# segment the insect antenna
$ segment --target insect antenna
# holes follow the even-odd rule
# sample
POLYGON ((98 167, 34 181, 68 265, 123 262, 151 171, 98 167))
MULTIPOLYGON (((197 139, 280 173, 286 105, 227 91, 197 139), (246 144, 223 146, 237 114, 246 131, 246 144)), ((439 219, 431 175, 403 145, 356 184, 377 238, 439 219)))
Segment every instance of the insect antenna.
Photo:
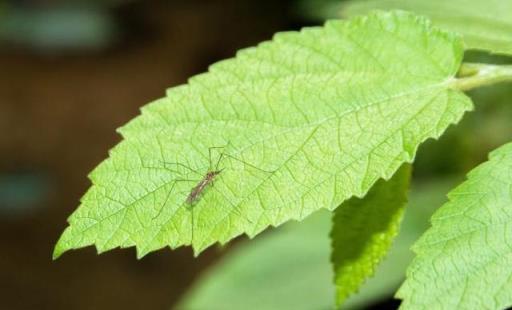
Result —
POLYGON ((193 182, 196 180, 182 179, 175 179, 174 181, 173 179, 173 184, 171 188, 168 192, 165 199, 158 212, 155 216, 152 217, 152 220, 154 220, 160 216, 162 212, 170 197, 170 196, 173 192, 175 187, 178 182, 193 182))

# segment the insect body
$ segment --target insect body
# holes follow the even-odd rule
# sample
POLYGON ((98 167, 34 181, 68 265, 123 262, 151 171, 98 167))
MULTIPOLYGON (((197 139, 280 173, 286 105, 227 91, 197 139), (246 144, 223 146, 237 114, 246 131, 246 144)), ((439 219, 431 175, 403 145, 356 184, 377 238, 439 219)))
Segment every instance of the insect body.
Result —
POLYGON ((221 173, 223 169, 219 170, 216 170, 207 172, 203 179, 198 182, 196 186, 192 189, 188 196, 187 195, 186 203, 190 204, 194 204, 200 197, 202 193, 209 185, 213 183, 216 177, 221 173))
MULTIPOLYGON (((221 161, 225 154, 224 152, 220 155, 216 164, 215 169, 209 169, 204 177, 197 183, 195 187, 193 187, 191 191, 187 197, 186 202, 191 205, 195 203, 200 197, 203 192, 209 185, 214 183, 215 178, 225 169, 220 169, 218 168, 221 161)), ((209 147, 209 154, 210 166, 211 168, 212 158, 211 160, 212 155, 211 150, 217 148, 225 148, 223 147, 209 147)))

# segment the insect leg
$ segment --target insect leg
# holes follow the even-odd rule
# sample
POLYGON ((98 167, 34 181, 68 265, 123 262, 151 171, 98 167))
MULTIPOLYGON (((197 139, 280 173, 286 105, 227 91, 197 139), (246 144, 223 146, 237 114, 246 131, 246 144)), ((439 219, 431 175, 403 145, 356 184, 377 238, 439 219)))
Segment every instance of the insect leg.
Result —
MULTIPOLYGON (((223 149, 229 145, 229 141, 226 145, 222 146, 216 146, 210 147, 208 148, 209 156, 209 171, 211 171, 213 169, 212 164, 212 150, 215 149, 223 149)), ((223 156, 224 152, 222 152, 217 161, 215 171, 219 170, 218 169, 219 164, 223 156)))
POLYGON ((254 165, 242 160, 235 157, 229 154, 225 153, 223 153, 223 155, 230 158, 240 162, 253 168, 266 173, 271 173, 269 174, 275 173, 276 170, 267 170, 259 168, 254 165))
POLYGON ((191 216, 191 236, 190 245, 193 246, 194 236, 194 209, 192 204, 191 203, 188 207, 190 208, 191 216))
POLYGON ((167 194, 163 204, 161 206, 159 211, 158 212, 152 219, 153 220, 159 217, 161 214, 163 210, 169 199, 169 198, 175 187, 176 183, 181 182, 194 182, 194 180, 181 179, 177 179, 176 181, 175 179, 171 188, 167 194))
MULTIPOLYGON (((197 174, 202 176, 202 172, 201 174, 199 171, 192 168, 191 167, 181 163, 175 162, 167 162, 163 161, 163 164, 166 165, 173 165, 180 166, 189 170, 197 174)), ((170 171, 178 172, 179 171, 173 170, 170 171)))
POLYGON ((254 224, 255 223, 246 216, 244 216, 239 207, 232 203, 225 194, 213 186, 213 184, 212 183, 212 188, 218 193, 223 196, 228 203, 230 203, 233 209, 234 212, 235 210, 237 214, 241 217, 247 221, 252 224, 254 224))

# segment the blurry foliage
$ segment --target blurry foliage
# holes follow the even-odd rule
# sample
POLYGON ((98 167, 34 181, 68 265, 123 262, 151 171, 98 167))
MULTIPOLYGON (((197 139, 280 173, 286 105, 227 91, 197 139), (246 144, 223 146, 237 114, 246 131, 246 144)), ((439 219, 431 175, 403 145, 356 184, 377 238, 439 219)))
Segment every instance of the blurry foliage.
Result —
POLYGON ((41 202, 48 198, 48 197, 52 183, 47 176, 41 173, 31 172, 16 172, 12 173, 6 173, 0 174, 0 216, 7 218, 13 218, 32 213, 36 209, 42 206, 41 202))
POLYGON ((394 10, 398 9, 413 12, 417 14, 427 16, 435 25, 452 32, 460 33, 463 37, 467 49, 475 49, 489 51, 495 53, 512 55, 512 43, 510 39, 512 12, 512 0, 431 0, 427 1, 423 0, 351 0, 344 3, 338 12, 339 16, 347 17, 364 14, 374 10, 394 10))
MULTIPOLYGON (((329 233, 331 224, 331 212, 321 211, 300 223, 293 222, 255 238, 249 242, 238 245, 215 266, 204 275, 189 292, 177 309, 189 310, 204 309, 220 310, 243 309, 249 310, 268 309, 293 309, 297 310, 328 309, 334 308, 334 285, 331 281, 334 277, 330 263, 329 233)), ((392 296, 404 278, 406 268, 414 255, 409 249, 412 244, 429 226, 429 219, 436 208, 446 201, 445 195, 457 182, 457 178, 449 177, 414 183, 401 231, 388 256, 379 267, 375 276, 364 284, 359 293, 349 298, 342 308, 349 309, 356 309, 370 305, 392 296)))
POLYGON ((336 13, 339 9, 341 5, 339 4, 344 0, 298 0, 295 9, 296 13, 303 18, 316 21, 321 22, 329 18, 336 18, 336 13))
POLYGON ((119 31, 116 21, 106 6, 93 2, 86 4, 75 3, 55 4, 46 6, 24 5, 12 5, 4 4, 0 11, 0 43, 7 45, 17 45, 33 49, 42 52, 53 52, 61 50, 102 49, 107 47, 115 41, 119 31))

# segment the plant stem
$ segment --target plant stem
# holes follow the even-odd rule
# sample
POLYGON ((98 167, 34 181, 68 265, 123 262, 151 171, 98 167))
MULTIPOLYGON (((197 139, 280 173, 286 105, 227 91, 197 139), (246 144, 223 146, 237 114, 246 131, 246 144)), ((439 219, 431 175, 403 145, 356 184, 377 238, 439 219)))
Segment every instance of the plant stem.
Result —
POLYGON ((463 63, 458 73, 458 78, 454 82, 454 88, 465 91, 484 86, 508 81, 512 82, 512 65, 499 65, 476 63, 463 63))

